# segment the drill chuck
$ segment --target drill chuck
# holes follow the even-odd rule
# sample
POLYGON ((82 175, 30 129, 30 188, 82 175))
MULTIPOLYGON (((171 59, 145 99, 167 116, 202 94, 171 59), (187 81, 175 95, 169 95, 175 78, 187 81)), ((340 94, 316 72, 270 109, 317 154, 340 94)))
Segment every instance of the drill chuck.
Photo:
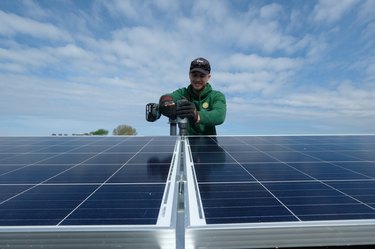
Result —
POLYGON ((178 135, 183 136, 187 135, 188 121, 188 119, 186 118, 182 118, 178 117, 178 120, 177 118, 180 134, 178 135))

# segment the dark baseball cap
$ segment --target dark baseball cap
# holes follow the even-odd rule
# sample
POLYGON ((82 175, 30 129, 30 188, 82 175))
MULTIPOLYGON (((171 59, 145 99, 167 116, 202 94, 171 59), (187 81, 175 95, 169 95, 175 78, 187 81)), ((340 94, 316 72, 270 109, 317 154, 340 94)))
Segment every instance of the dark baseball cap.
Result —
POLYGON ((205 74, 209 74, 211 70, 210 63, 204 58, 200 58, 202 57, 195 59, 191 62, 190 69, 190 73, 195 72, 200 72, 205 74))

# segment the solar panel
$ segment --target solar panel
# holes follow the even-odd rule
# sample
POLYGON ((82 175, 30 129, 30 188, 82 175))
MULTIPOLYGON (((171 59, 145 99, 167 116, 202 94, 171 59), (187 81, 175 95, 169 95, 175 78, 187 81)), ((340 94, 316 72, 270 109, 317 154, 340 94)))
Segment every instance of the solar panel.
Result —
POLYGON ((239 137, 189 137, 189 145, 192 159, 186 163, 191 170, 189 192, 197 191, 196 195, 189 195, 191 207, 187 240, 203 247, 212 248, 231 248, 224 245, 229 241, 233 247, 244 248, 250 245, 257 247, 303 246, 340 243, 350 244, 354 240, 363 239, 360 243, 375 243, 375 238, 360 229, 375 229, 375 136, 241 136, 239 137), (268 240, 253 236, 263 229, 268 229, 268 240), (314 241, 314 236, 318 235, 315 228, 320 228, 319 240, 314 241), (357 234, 348 233, 346 229, 358 229, 357 234), (277 233, 276 239, 271 238, 272 233, 277 233), (294 236, 301 233, 297 241, 294 236), (341 236, 335 237, 342 232, 341 236))
MULTIPOLYGON (((150 229, 171 227, 174 182, 170 181, 176 150, 176 137, 12 137, 4 137, 0 141, 0 235, 8 234, 12 231, 34 232, 36 228, 42 228, 50 231, 59 227, 81 227, 73 230, 80 231, 89 229, 107 231, 108 227, 121 226, 121 230, 139 231, 142 227, 148 234, 150 229)), ((174 243, 173 232, 171 228, 170 237, 174 243)), ((132 244, 137 245, 137 240, 133 240, 132 244)), ((149 244, 145 243, 145 247, 149 248, 149 244)))
POLYGON ((352 136, 280 136, 152 137, 0 137, 0 247, 23 248, 27 247, 64 248, 73 245, 77 248, 113 248, 120 247, 143 248, 257 248, 323 246, 331 246, 375 244, 375 136, 352 136))

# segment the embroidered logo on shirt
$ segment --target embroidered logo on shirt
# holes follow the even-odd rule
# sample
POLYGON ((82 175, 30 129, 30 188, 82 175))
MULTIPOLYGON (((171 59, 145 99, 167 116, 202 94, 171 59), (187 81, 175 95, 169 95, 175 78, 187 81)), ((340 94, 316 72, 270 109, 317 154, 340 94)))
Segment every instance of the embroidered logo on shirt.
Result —
POLYGON ((210 105, 206 102, 202 104, 202 107, 205 109, 207 109, 209 106, 210 105))

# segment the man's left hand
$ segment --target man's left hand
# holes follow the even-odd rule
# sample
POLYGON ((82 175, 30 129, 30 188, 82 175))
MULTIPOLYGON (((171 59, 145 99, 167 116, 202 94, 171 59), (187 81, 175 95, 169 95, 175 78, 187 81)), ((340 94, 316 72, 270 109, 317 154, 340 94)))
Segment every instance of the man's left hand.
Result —
POLYGON ((194 104, 186 99, 182 99, 177 102, 177 106, 176 113, 180 118, 188 118, 191 123, 196 123, 198 119, 198 115, 199 115, 194 104))

